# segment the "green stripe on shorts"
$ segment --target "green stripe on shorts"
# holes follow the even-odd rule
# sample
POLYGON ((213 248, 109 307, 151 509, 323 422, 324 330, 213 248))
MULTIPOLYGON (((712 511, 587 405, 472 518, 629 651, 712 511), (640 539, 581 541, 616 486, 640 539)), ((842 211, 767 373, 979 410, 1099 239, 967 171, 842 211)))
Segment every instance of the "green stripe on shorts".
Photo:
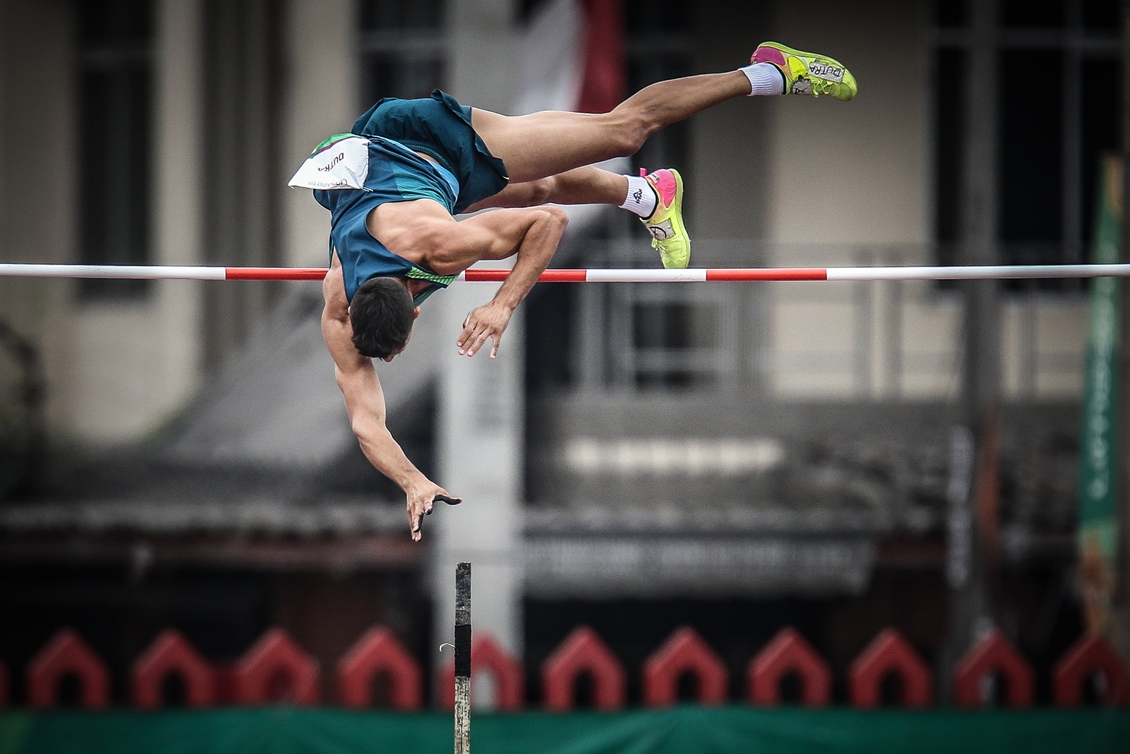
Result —
POLYGON ((407 277, 411 279, 423 280, 447 287, 457 279, 458 275, 440 275, 426 271, 418 267, 413 267, 407 272, 407 277))

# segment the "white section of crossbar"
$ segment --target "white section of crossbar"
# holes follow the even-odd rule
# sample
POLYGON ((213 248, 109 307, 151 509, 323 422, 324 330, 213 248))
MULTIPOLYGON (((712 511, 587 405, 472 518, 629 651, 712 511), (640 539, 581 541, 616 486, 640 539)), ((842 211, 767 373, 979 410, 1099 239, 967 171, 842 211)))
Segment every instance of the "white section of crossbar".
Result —
POLYGON ((6 263, 0 265, 0 277, 59 278, 151 279, 226 280, 226 267, 195 266, 137 265, 133 266, 119 265, 43 264, 20 264, 6 263))
POLYGON ((641 268, 639 269, 590 269, 586 270, 585 282, 637 282, 641 283, 658 282, 707 282, 707 270, 702 268, 676 269, 657 269, 641 268))
POLYGON ((1049 278, 1062 278, 1130 277, 1130 264, 1078 264, 1070 265, 961 266, 901 267, 851 267, 826 269, 828 281, 928 280, 1024 279, 1049 278))

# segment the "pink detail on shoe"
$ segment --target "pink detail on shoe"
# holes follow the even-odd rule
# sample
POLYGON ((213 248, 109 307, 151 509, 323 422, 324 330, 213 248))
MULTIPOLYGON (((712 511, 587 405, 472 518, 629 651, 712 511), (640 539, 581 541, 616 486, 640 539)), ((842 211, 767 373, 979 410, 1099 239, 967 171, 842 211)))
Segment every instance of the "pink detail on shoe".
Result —
POLYGON ((647 169, 642 167, 639 169, 639 173, 640 177, 647 177, 648 173, 647 169))
POLYGON ((751 57, 751 63, 771 63, 783 68, 786 66, 786 62, 784 53, 777 49, 772 47, 758 47, 751 57))
POLYGON ((663 169, 653 173, 647 177, 652 183, 656 190, 660 199, 665 207, 670 207, 675 198, 678 188, 677 182, 670 170, 663 169))

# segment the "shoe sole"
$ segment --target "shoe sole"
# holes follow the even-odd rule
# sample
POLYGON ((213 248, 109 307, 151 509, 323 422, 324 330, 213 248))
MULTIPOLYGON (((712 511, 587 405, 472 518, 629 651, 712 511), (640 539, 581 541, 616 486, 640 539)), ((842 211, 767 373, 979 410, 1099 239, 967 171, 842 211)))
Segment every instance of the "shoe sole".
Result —
POLYGON ((689 265, 690 251, 690 237, 682 221, 681 207, 684 187, 683 180, 680 173, 675 169, 671 167, 670 171, 675 177, 677 187, 673 207, 673 217, 678 218, 680 226, 676 229, 677 233, 681 233, 685 240, 687 245, 687 258, 684 264, 678 267, 668 268, 665 264, 664 267, 668 269, 684 269, 689 265))

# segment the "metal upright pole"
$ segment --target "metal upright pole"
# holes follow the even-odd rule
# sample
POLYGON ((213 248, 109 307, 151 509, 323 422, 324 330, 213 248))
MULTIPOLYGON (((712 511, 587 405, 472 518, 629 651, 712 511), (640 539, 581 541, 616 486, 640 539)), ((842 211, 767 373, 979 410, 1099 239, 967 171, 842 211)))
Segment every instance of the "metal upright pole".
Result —
POLYGON ((455 754, 470 754, 471 614, 471 564, 467 562, 459 562, 456 569, 456 589, 454 641, 455 687, 455 704, 454 711, 455 733, 454 750, 455 754))
MULTIPOLYGON (((1118 522, 1119 540, 1113 600, 1111 639, 1126 657, 1130 657, 1130 460, 1126 459, 1130 446, 1130 300, 1130 296, 1124 288, 1121 315, 1118 412, 1120 426, 1118 451, 1118 522)), ((1130 0, 1122 0, 1122 85, 1121 100, 1122 122, 1123 188, 1121 205, 1122 227, 1120 261, 1130 259, 1130 223, 1126 209, 1127 201, 1130 197, 1130 149, 1130 0)))
MULTIPOLYGON (((949 636, 939 678, 943 695, 949 696, 948 681, 954 662, 966 651, 991 614, 985 544, 992 522, 984 509, 993 487, 993 432, 999 407, 1000 355, 998 283, 988 280, 972 280, 961 283, 964 296, 962 408, 962 420, 972 441, 972 477, 953 513, 962 516, 957 529, 965 533, 960 541, 950 541, 950 548, 960 548, 965 562, 952 572, 950 600, 949 611, 949 636)), ((960 263, 964 265, 993 265, 998 263, 997 236, 997 81, 998 51, 997 41, 998 3, 992 0, 968 4, 970 17, 965 100, 962 217, 960 263)))

